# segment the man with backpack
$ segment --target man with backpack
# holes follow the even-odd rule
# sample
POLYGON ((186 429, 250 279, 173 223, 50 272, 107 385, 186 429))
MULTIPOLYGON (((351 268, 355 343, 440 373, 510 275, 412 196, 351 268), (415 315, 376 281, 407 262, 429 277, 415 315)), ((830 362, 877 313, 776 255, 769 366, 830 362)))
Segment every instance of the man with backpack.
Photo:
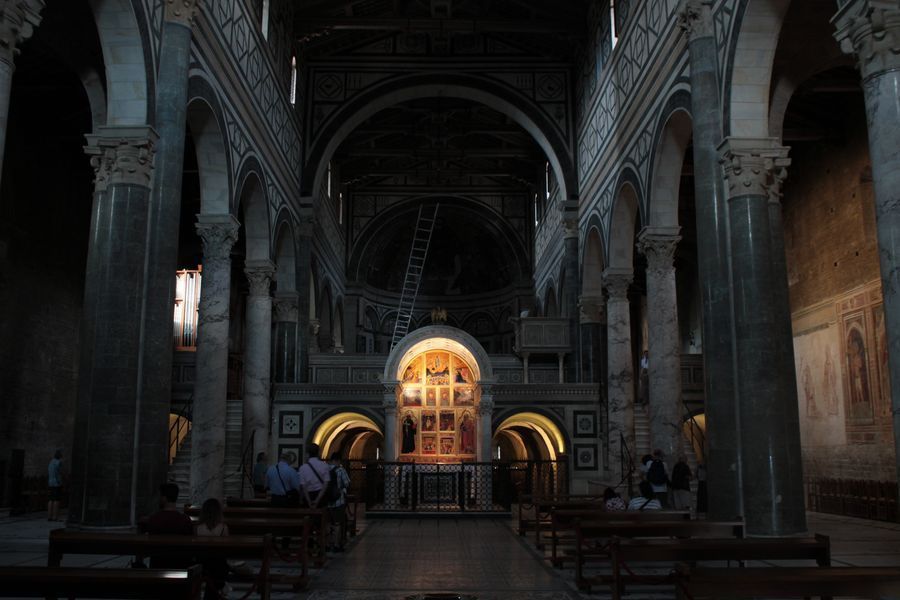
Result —
POLYGON ((329 486, 326 490, 325 499, 328 503, 328 509, 331 526, 329 541, 331 550, 338 552, 344 552, 347 529, 346 493, 350 485, 349 475, 341 463, 341 457, 339 452, 332 452, 329 462, 330 468, 330 478, 329 486))
POLYGON ((651 459, 645 464, 646 472, 646 479, 651 486, 656 499, 658 499, 663 509, 668 508, 668 488, 670 481, 663 458, 664 458, 663 452, 659 449, 653 451, 651 459))
POLYGON ((299 468, 299 479, 307 507, 316 508, 325 500, 325 491, 331 479, 329 466, 319 458, 319 448, 317 444, 311 442, 308 446, 308 460, 299 468))

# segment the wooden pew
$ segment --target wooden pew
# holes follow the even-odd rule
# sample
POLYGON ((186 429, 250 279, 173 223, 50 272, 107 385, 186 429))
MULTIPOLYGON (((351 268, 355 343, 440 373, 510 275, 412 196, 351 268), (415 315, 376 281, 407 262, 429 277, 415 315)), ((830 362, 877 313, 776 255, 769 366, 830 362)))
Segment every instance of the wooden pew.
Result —
POLYGON ((535 533, 535 544, 538 549, 542 550, 544 546, 541 538, 543 530, 549 530, 552 525, 552 513, 556 510, 595 510, 599 511, 604 510, 604 500, 592 497, 574 499, 570 498, 562 499, 537 499, 533 502, 534 514, 533 525, 535 533))
POLYGON ((0 597, 36 597, 45 598, 62 597, 117 598, 187 600, 200 599, 202 575, 199 564, 185 570, 134 569, 51 567, 0 567, 0 597))
MULTIPOLYGON (((566 560, 574 560, 574 555, 567 557, 562 556, 559 551, 560 542, 564 541, 559 532, 566 531, 574 531, 576 520, 629 521, 639 522, 654 521, 690 520, 692 514, 688 511, 662 511, 658 510, 644 511, 608 511, 596 508, 585 509, 556 509, 551 512, 551 555, 550 560, 554 567, 561 568, 566 560)), ((570 541, 575 542, 574 534, 570 541)))
POLYGON ((249 508, 251 507, 262 508, 271 507, 271 502, 269 498, 250 498, 246 499, 234 497, 226 497, 226 508, 230 507, 234 508, 241 507, 249 508))
POLYGON ((679 566, 676 578, 676 597, 680 600, 707 598, 741 598, 762 597, 797 598, 847 596, 875 598, 900 595, 900 567, 774 567, 730 568, 692 568, 679 566))
MULTIPOLYGON (((189 561, 207 559, 248 559, 261 561, 260 569, 254 578, 254 583, 262 598, 268 598, 271 584, 270 569, 274 550, 273 537, 269 535, 257 536, 232 535, 221 537, 199 536, 94 533, 57 529, 49 532, 48 567, 60 567, 63 557, 68 554, 158 556, 189 561)), ((301 576, 295 583, 305 585, 308 575, 307 568, 304 560, 301 576)))
POLYGON ((519 535, 526 535, 527 532, 537 527, 539 520, 537 504, 552 502, 589 502, 593 504, 603 503, 602 496, 585 494, 585 495, 570 494, 549 496, 537 496, 528 494, 524 494, 520 496, 518 504, 518 523, 517 528, 519 535), (527 518, 529 513, 535 514, 536 518, 527 518))
POLYGON ((600 582, 586 579, 583 574, 584 564, 587 558, 610 559, 609 550, 601 547, 595 549, 588 547, 591 542, 605 541, 617 537, 633 538, 638 537, 667 537, 690 538, 695 537, 728 538, 743 538, 743 522, 691 521, 682 520, 674 521, 604 521, 596 520, 588 521, 578 520, 575 525, 576 535, 575 580, 578 589, 589 590, 591 584, 600 582))
MULTIPOLYGON (((612 597, 616 600, 620 599, 625 590, 625 584, 630 582, 653 583, 673 583, 672 577, 645 577, 634 575, 629 563, 648 561, 677 563, 681 562, 716 561, 779 560, 814 560, 820 568, 831 565, 830 539, 826 536, 816 534, 814 538, 780 538, 724 539, 697 538, 685 539, 630 539, 614 538, 610 544, 612 597), (623 568, 630 575, 623 575, 623 568)), ((602 578, 584 578, 588 591, 593 583, 606 583, 602 578)))
MULTIPOLYGON (((329 523, 327 511, 321 508, 316 509, 279 507, 235 507, 227 506, 223 508, 223 517, 231 533, 241 533, 251 535, 259 535, 270 532, 277 537, 299 537, 301 533, 295 528, 305 519, 309 519, 306 529, 302 532, 304 555, 308 555, 305 542, 309 539, 310 532, 314 530, 317 537, 318 551, 315 555, 315 564, 318 568, 324 565, 327 530, 329 523)), ((201 515, 201 507, 186 505, 183 511, 196 522, 201 515)))

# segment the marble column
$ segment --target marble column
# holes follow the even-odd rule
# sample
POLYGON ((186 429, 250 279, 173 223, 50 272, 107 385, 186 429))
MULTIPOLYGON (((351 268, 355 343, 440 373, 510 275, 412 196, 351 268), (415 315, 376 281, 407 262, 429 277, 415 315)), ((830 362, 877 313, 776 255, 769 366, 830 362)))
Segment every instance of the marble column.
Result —
POLYGON ((719 99, 718 52, 711 12, 712 0, 684 0, 681 11, 681 23, 689 38, 690 73, 698 268, 698 275, 703 305, 703 351, 705 386, 706 444, 706 463, 709 482, 709 517, 719 519, 730 519, 742 513, 738 415, 736 399, 732 309, 726 197, 719 162, 718 147, 723 138, 722 113, 719 99))
POLYGON ((579 232, 578 225, 578 198, 566 200, 563 207, 564 213, 563 219, 564 229, 564 254, 563 258, 564 274, 564 280, 562 292, 562 307, 569 319, 569 335, 571 347, 571 351, 565 366, 565 381, 573 383, 580 381, 579 372, 579 351, 578 292, 579 288, 578 249, 579 232))
POLYGON ((312 237, 313 231, 312 204, 314 197, 301 197, 295 242, 296 270, 296 282, 298 298, 297 344, 298 348, 297 369, 297 382, 308 383, 310 379, 309 356, 311 347, 316 337, 310 334, 310 290, 312 259, 312 237))
POLYGON ((44 0, 0 0, 0 176, 2 172, 12 80, 15 68, 14 60, 19 51, 20 44, 32 36, 34 28, 38 26, 42 19, 41 12, 45 5, 44 0))
POLYGON ((172 362, 173 358, 172 315, 174 305, 179 235, 187 101, 188 73, 190 63, 191 21, 200 0, 181 0, 165 3, 156 90, 155 125, 159 133, 152 190, 149 209, 149 231, 146 263, 145 311, 142 355, 143 379, 142 427, 139 433, 141 450, 141 475, 139 495, 144 515, 156 510, 158 501, 158 482, 166 480, 168 475, 168 430, 172 399, 172 362))
MULTIPOLYGON (((900 267, 900 173, 900 3, 874 0, 845 0, 840 11, 832 21, 838 30, 836 36, 845 52, 856 54, 862 78, 867 115, 869 146, 875 197, 875 207, 888 347, 895 449, 895 455, 900 457, 900 267)), ((900 459, 896 468, 900 476, 900 459)))
POLYGON ((736 380, 738 392, 745 531, 749 536, 775 536, 802 533, 806 528, 798 412, 793 366, 777 365, 777 369, 790 368, 791 386, 785 384, 787 377, 773 376, 772 348, 793 343, 790 338, 784 339, 786 329, 777 320, 779 313, 773 302, 773 288, 786 282, 775 280, 769 216, 769 189, 779 172, 788 166, 787 149, 780 147, 775 139, 728 138, 719 146, 729 191, 729 215, 731 239, 731 257, 735 283, 734 296, 735 346, 738 367, 736 380))
POLYGON ((297 379, 297 346, 298 294, 294 292, 277 292, 273 301, 274 319, 274 382, 279 383, 295 383, 297 379))
POLYGON ((492 503, 492 469, 488 467, 492 462, 492 441, 493 437, 492 424, 494 406, 493 391, 493 385, 489 383, 479 382, 480 394, 479 403, 477 407, 478 421, 478 439, 476 461, 485 465, 480 467, 475 475, 477 484, 475 487, 478 498, 478 502, 482 510, 490 510, 492 503))
POLYGON ((638 464, 640 458, 635 455, 634 432, 634 405, 633 364, 630 313, 628 290, 633 278, 632 269, 607 269, 603 275, 603 283, 607 293, 607 336, 608 340, 607 355, 608 365, 607 420, 609 424, 609 460, 610 484, 616 485, 623 481, 627 487, 629 461, 638 464))
POLYGON ((345 288, 345 293, 343 303, 343 319, 344 353, 365 353, 365 347, 364 340, 360 342, 360 325, 364 316, 361 307, 363 300, 363 286, 355 282, 348 282, 345 288))
POLYGON ((244 361, 243 436, 245 445, 253 435, 252 461, 258 453, 268 451, 268 440, 270 416, 272 303, 270 293, 270 285, 275 272, 275 265, 269 260, 246 261, 245 270, 249 283, 249 293, 246 306, 246 335, 244 361))
POLYGON ((645 227, 639 235, 638 248, 647 260, 646 280, 647 292, 648 335, 649 423, 651 448, 663 450, 670 470, 683 450, 683 416, 680 355, 680 336, 674 260, 675 250, 680 239, 678 227, 666 228, 655 228, 645 227))
POLYGON ((399 387, 399 381, 387 381, 383 383, 383 395, 382 406, 385 414, 384 421, 384 451, 382 457, 385 462, 397 462, 399 445, 397 430, 398 422, 398 411, 397 391, 399 387))
POLYGON ((605 381, 606 361, 606 300, 601 296, 592 296, 582 295, 579 301, 581 371, 581 381, 585 383, 600 383, 605 381))
POLYGON ((203 287, 199 307, 198 340, 196 355, 196 374, 193 401, 191 476, 191 503, 199 504, 211 497, 223 499, 225 452, 225 438, 230 306, 231 265, 230 252, 238 237, 239 223, 232 215, 199 215, 196 228, 203 245, 203 287))
POLYGON ((85 295, 80 337, 80 357, 69 522, 84 527, 128 527, 135 523, 137 486, 141 475, 138 470, 139 438, 141 413, 140 364, 144 256, 147 236, 147 217, 156 133, 148 126, 100 127, 97 134, 88 136, 87 152, 96 171, 95 192, 85 278, 85 295))

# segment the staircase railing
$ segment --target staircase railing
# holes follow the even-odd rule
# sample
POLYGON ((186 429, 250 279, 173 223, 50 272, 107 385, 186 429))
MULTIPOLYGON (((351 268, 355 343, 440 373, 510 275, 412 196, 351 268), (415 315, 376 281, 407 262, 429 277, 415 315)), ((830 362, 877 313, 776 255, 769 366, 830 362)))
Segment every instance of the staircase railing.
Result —
POLYGON ((392 337, 391 350, 407 334, 412 317, 412 313, 420 284, 425 262, 439 207, 439 203, 435 203, 430 213, 426 213, 426 204, 420 205, 416 223, 411 250, 392 337))
POLYGON ((192 409, 193 393, 189 398, 182 404, 176 412, 172 413, 177 417, 169 427, 168 464, 172 464, 184 438, 190 430, 192 419, 192 409))
POLYGON ((705 435, 703 429, 696 419, 694 414, 691 414, 686 402, 682 398, 681 402, 690 425, 689 427, 691 448, 695 451, 699 446, 700 454, 697 458, 700 462, 705 463, 705 454, 706 450, 705 441, 705 435))
POLYGON ((253 430, 241 453, 241 458, 238 470, 240 474, 240 499, 244 498, 245 489, 249 486, 250 489, 253 489, 252 471, 254 458, 252 453, 254 445, 256 430, 253 430), (245 480, 248 486, 244 486, 245 480))
POLYGON ((628 446, 625 436, 619 431, 621 453, 620 451, 620 471, 622 474, 622 479, 613 488, 617 489, 627 482, 627 490, 629 498, 633 496, 633 475, 635 471, 634 459, 628 446))

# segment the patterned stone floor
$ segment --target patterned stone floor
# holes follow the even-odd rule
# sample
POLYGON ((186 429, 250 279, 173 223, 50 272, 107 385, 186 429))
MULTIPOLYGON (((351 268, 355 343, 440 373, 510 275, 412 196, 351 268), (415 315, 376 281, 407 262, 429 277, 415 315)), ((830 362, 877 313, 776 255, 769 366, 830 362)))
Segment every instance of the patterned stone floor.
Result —
MULTIPOLYGON (((353 540, 346 553, 334 555, 324 569, 314 571, 308 590, 298 595, 283 588, 272 595, 274 599, 325 600, 426 600, 431 593, 457 593, 462 600, 505 600, 577 600, 585 597, 574 590, 572 570, 552 570, 528 541, 514 534, 511 521, 498 519, 430 518, 409 517, 404 519, 362 520, 362 533, 353 540)), ((900 524, 870 521, 824 514, 809 513, 809 530, 831 536, 834 565, 854 566, 900 566, 900 524)), ((37 513, 23 517, 0 518, 0 565, 45 565, 48 532, 61 524, 47 522, 45 515, 37 513)), ((74 566, 115 567, 128 565, 129 556, 70 556, 63 564, 74 566)), ((671 591, 657 589, 652 594, 636 590, 629 599, 673 597, 671 591)), ((609 598, 608 591, 600 590, 587 598, 609 598)), ((241 597, 243 590, 239 586, 231 597, 241 597)))

